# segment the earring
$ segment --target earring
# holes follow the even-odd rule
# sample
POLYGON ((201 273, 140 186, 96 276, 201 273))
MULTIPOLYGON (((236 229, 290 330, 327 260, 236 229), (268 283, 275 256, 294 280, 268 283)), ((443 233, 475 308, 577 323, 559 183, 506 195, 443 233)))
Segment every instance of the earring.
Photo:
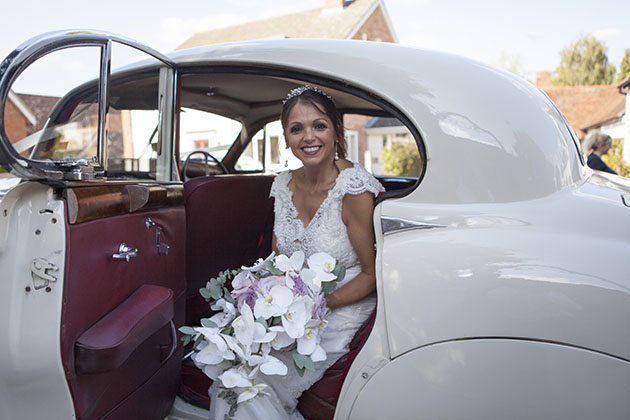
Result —
POLYGON ((335 152, 334 159, 335 161, 339 159, 339 155, 338 151, 339 143, 338 141, 335 141, 335 152))

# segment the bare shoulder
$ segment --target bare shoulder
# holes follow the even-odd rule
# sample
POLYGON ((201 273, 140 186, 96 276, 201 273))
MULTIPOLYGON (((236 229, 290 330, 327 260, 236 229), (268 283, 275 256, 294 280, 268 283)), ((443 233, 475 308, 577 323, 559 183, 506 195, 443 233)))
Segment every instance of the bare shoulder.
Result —
POLYGON ((343 159, 339 159, 335 161, 335 163, 337 167, 340 171, 353 167, 354 167, 354 163, 344 158, 343 159))

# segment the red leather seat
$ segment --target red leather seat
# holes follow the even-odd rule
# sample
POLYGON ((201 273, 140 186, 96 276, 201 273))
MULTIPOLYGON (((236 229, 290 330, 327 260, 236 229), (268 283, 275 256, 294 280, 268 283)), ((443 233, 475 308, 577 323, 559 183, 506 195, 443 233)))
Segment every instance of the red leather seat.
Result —
POLYGON ((208 315, 210 309, 207 302, 200 296, 199 289, 205 286, 208 280, 226 269, 237 268, 244 264, 252 263, 258 258, 267 256, 271 251, 273 220, 273 200, 269 196, 270 187, 273 180, 273 176, 250 176, 225 175, 195 178, 185 184, 184 191, 186 214, 186 277, 187 281, 186 304, 186 325, 195 325, 201 317, 208 315))

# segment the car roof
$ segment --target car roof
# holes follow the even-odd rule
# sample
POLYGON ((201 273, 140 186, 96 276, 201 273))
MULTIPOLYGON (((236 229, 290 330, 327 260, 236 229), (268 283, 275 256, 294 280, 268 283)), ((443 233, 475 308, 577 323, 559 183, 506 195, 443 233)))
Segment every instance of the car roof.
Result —
MULTIPOLYGON (((275 92, 276 112, 281 108, 277 101, 296 83, 295 79, 320 80, 342 107, 372 107, 352 94, 358 91, 364 93, 364 98, 391 105, 417 128, 426 149, 428 170, 419 193, 424 199, 440 202, 502 202, 537 198, 581 182, 588 174, 581 160, 578 146, 562 116, 550 100, 529 82, 509 73, 470 59, 446 53, 377 42, 346 40, 287 39, 252 41, 212 45, 174 52, 167 56, 183 71, 205 68, 250 68, 254 74, 274 69, 295 77, 268 79, 269 91, 275 92)), ((239 85, 242 93, 255 96, 258 89, 264 89, 253 76, 252 82, 239 85)))

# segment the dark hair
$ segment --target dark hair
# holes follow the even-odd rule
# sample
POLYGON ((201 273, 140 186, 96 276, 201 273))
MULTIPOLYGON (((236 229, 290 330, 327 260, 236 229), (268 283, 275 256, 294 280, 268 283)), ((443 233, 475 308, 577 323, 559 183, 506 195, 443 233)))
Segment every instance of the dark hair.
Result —
POLYGON ((299 103, 306 103, 313 106, 328 117, 332 122, 336 138, 336 151, 339 158, 345 158, 347 155, 347 145, 344 132, 343 120, 334 103, 331 98, 313 90, 309 89, 304 91, 300 94, 292 97, 285 102, 282 109, 281 118, 281 122, 284 130, 287 126, 289 114, 295 105, 299 103))

